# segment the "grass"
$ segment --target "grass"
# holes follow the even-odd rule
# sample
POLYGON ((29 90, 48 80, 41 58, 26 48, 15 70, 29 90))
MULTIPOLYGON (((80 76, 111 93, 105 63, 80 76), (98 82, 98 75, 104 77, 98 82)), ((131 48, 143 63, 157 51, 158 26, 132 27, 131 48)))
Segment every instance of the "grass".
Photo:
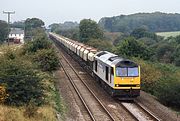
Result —
POLYGON ((55 121, 57 120, 56 117, 54 109, 53 110, 52 106, 43 106, 38 108, 37 113, 34 117, 29 118, 24 115, 25 107, 19 107, 19 108, 10 106, 0 105, 0 121, 55 121))
POLYGON ((178 36, 179 34, 180 36, 180 31, 176 31, 172 32, 158 32, 156 33, 157 35, 165 37, 165 39, 171 36, 174 37, 178 36))

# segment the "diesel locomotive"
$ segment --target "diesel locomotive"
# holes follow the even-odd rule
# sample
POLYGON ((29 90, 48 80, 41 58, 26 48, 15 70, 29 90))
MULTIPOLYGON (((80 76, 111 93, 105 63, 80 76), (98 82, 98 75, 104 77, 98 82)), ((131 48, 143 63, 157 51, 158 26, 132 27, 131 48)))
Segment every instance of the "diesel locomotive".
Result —
POLYGON ((84 66, 88 67, 89 72, 102 86, 111 96, 126 98, 134 98, 138 96, 140 96, 140 66, 134 62, 130 60, 123 58, 119 57, 119 56, 107 51, 99 51, 96 49, 88 46, 76 41, 67 38, 50 32, 49 37, 53 40, 59 45, 63 47, 67 52, 72 54, 79 59, 79 62, 84 66))

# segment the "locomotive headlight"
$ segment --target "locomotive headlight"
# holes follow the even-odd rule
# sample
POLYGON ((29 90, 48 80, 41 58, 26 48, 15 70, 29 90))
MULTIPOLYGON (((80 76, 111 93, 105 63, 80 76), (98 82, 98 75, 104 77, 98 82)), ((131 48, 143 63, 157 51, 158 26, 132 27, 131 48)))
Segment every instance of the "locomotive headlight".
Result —
POLYGON ((140 85, 136 85, 136 87, 140 87, 140 85))
POLYGON ((115 87, 118 87, 120 85, 116 84, 115 83, 115 87))

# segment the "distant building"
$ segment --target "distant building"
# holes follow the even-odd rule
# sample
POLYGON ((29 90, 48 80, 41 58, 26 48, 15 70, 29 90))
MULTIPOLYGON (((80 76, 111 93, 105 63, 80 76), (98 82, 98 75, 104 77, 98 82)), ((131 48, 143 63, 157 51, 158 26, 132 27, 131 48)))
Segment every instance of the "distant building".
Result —
POLYGON ((22 43, 23 45, 24 41, 24 30, 17 28, 12 28, 9 34, 9 42, 12 42, 18 44, 22 43))

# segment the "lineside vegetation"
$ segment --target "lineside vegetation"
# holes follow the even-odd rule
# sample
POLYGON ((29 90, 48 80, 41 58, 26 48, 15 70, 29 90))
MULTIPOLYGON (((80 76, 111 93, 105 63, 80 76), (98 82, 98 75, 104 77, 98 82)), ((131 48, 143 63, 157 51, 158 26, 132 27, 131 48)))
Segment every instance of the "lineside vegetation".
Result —
POLYGON ((63 118, 65 108, 62 101, 55 87, 54 82, 53 71, 59 68, 59 59, 57 53, 53 47, 52 43, 48 40, 47 36, 42 28, 34 28, 27 31, 32 34, 33 41, 28 41, 25 45, 21 46, 17 46, 13 47, 14 46, 7 47, 3 46, 3 51, 1 48, 0 63, 0 120, 9 121, 45 121, 45 120, 49 121, 53 121, 57 120, 56 113, 58 110, 63 118), (58 104, 61 103, 61 105, 58 104))

